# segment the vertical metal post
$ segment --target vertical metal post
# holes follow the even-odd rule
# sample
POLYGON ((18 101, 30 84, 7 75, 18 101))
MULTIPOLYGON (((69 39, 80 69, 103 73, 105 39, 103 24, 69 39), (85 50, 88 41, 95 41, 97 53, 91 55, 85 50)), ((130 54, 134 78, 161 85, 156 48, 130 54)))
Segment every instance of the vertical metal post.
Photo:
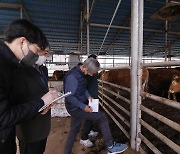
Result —
MULTIPOLYGON (((129 59, 128 63, 128 66, 131 66, 131 53, 129 52, 130 53, 129 56, 128 61, 129 59)), ((129 50, 130 52, 130 49, 129 50)))
POLYGON ((138 35, 139 39, 137 40, 139 41, 138 44, 138 59, 137 63, 138 71, 138 78, 137 82, 138 80, 137 91, 137 119, 136 123, 137 127, 136 134, 136 151, 139 151, 140 149, 141 139, 140 139, 138 134, 141 132, 141 127, 140 122, 141 116, 141 112, 140 108, 142 100, 141 99, 142 83, 142 77, 143 73, 141 67, 142 62, 143 46, 143 26, 144 4, 144 0, 138 0, 138 11, 139 9, 138 18, 139 24, 138 35))
POLYGON ((90 43, 89 40, 89 0, 87 0, 87 7, 86 12, 87 10, 86 14, 87 20, 86 18, 87 22, 87 55, 89 55, 89 48, 90 50, 89 43, 90 43))
POLYGON ((80 13, 80 21, 79 32, 79 36, 78 40, 79 38, 78 45, 78 52, 79 50, 82 54, 82 34, 83 20, 83 4, 82 0, 81 0, 80 13))
POLYGON ((168 51, 167 53, 168 49, 168 21, 166 19, 165 24, 165 54, 164 52, 165 56, 165 61, 167 61, 167 57, 168 51))
POLYGON ((82 54, 82 50, 83 38, 83 31, 82 33, 83 25, 83 21, 82 24, 81 22, 82 26, 80 34, 80 50, 82 54))
MULTIPOLYGON (((167 61, 167 57, 168 51, 167 53, 168 49, 168 21, 166 19, 165 24, 165 54, 164 52, 165 56, 164 54, 165 60, 166 61, 167 61)), ((169 0, 166 0, 166 4, 168 1, 169 0)))
POLYGON ((20 13, 20 17, 22 20, 23 14, 23 9, 21 4, 20 13))
POLYGON ((131 138, 131 147, 132 149, 136 149, 136 139, 137 125, 136 127, 137 119, 137 82, 138 78, 137 77, 138 73, 137 69, 138 51, 138 25, 139 27, 138 20, 138 0, 132 0, 131 3, 131 116, 130 120, 131 126, 130 130, 131 138))
POLYGON ((114 46, 113 49, 113 67, 112 65, 113 69, 115 65, 114 58, 114 46))

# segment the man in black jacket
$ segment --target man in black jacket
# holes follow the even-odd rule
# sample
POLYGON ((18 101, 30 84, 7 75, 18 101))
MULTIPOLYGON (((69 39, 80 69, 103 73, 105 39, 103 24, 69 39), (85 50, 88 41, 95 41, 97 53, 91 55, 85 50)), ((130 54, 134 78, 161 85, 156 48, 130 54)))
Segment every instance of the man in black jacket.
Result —
MULTIPOLYGON (((86 147, 92 147, 93 145, 93 144, 89 139, 89 137, 95 137, 99 134, 97 133, 99 132, 93 131, 93 121, 87 120, 85 120, 83 127, 83 132, 82 130, 81 136, 80 143, 86 147)), ((92 76, 86 75, 87 81, 87 89, 90 95, 93 99, 98 99, 98 81, 97 79, 98 73, 97 73, 92 76)), ((88 56, 88 58, 92 58, 97 59, 97 56, 93 54, 92 54, 88 56)), ((88 102, 87 103, 88 105, 88 102)))
POLYGON ((15 125, 24 120, 34 116, 38 114, 38 111, 43 105, 48 104, 54 100, 57 96, 57 91, 52 91, 47 93, 40 98, 33 98, 27 102, 22 104, 16 105, 12 105, 15 104, 12 99, 11 102, 10 97, 12 88, 13 76, 15 70, 21 65, 26 65, 33 66, 39 58, 38 54, 45 50, 48 45, 47 40, 45 36, 39 28, 28 21, 24 19, 19 19, 12 22, 9 26, 5 32, 4 37, 4 42, 0 42, 0 153, 5 154, 16 154, 15 133, 15 125))
MULTIPOLYGON (((49 91, 48 86, 48 77, 46 73, 47 72, 47 68, 45 66, 41 65, 41 66, 36 65, 33 67, 21 67, 15 71, 14 81, 12 95, 11 97, 16 104, 20 104, 25 103, 34 98, 40 98, 46 93, 49 91)), ((50 130, 51 122, 51 114, 50 109, 47 114, 40 114, 34 117, 29 119, 22 122, 16 126, 16 135, 19 141, 20 154, 43 154, 45 150, 47 138, 49 134, 50 130)), ((41 59, 43 60, 44 59, 45 61, 45 57, 41 59)))

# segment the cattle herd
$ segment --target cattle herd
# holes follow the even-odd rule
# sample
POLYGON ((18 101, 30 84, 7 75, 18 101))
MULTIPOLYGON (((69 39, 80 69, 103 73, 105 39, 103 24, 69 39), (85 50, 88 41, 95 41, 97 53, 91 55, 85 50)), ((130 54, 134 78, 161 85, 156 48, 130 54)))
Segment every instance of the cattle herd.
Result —
MULTIPOLYGON (((143 69, 142 74, 142 91, 155 95, 165 98, 171 99, 178 102, 180 101, 180 68, 152 68, 150 69, 143 69)), ((121 119, 117 118, 115 114, 110 110, 109 106, 114 108, 117 113, 125 118, 124 121, 130 121, 130 117, 125 114, 120 108, 118 108, 105 97, 102 94, 108 95, 110 97, 119 105, 123 106, 126 110, 130 111, 130 105, 123 99, 119 99, 118 97, 114 97, 108 91, 115 92, 128 99, 130 98, 129 92, 121 90, 119 91, 115 88, 107 84, 102 84, 100 81, 100 85, 109 91, 104 90, 100 86, 100 98, 107 102, 103 104, 107 109, 118 121, 127 132, 130 132, 130 128, 123 123, 121 119)), ((158 102, 147 98, 142 100, 142 106, 158 114, 179 124, 180 122, 180 118, 179 116, 180 110, 164 104, 158 102)), ((130 81, 131 77, 131 73, 129 69, 115 69, 111 70, 104 70, 100 72, 99 76, 100 80, 106 81, 112 83, 123 86, 129 88, 131 87, 130 81)), ((178 145, 180 145, 180 133, 172 128, 163 123, 152 116, 143 111, 141 113, 141 119, 171 140, 178 145)), ((172 154, 176 153, 163 142, 159 139, 152 133, 143 126, 141 128, 141 133, 157 148, 163 153, 172 154)), ((141 146, 145 152, 149 154, 153 153, 150 148, 149 148, 141 141, 141 146)), ((120 130, 117 134, 121 134, 117 139, 122 138, 123 134, 120 130)))
MULTIPOLYGON (((172 99, 176 101, 176 96, 180 91, 180 69, 178 68, 157 68, 155 69, 143 69, 142 74, 142 91, 150 93, 158 96, 167 98, 172 99)), ((99 76, 100 80, 106 81, 129 88, 130 88, 130 78, 131 78, 129 69, 114 69, 112 70, 104 70, 100 72, 99 76)))
MULTIPOLYGON (((176 68, 165 68, 147 69, 143 69, 142 74, 142 91, 150 93, 158 96, 167 98, 172 99, 177 102, 177 98, 176 96, 180 91, 180 68, 178 67, 176 68)), ((128 69, 115 69, 111 70, 104 70, 99 73, 99 79, 112 83, 123 86, 129 88, 130 88, 130 70, 128 69)), ((62 81, 67 72, 68 71, 59 70, 55 70, 50 80, 61 81, 62 81)), ((112 88, 113 90, 114 91, 119 92, 118 90, 112 88)))

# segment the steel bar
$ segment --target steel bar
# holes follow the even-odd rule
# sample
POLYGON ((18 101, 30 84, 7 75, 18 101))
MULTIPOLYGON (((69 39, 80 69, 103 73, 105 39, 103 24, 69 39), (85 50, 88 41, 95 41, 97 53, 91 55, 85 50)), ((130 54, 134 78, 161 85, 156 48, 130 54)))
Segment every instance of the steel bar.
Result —
POLYGON ((179 132, 180 132, 180 124, 177 123, 159 114, 147 108, 142 105, 141 106, 141 110, 150 115, 156 119, 157 119, 165 124, 179 132))
POLYGON ((99 80, 97 81, 100 81, 107 84, 115 87, 126 91, 130 92, 130 88, 129 88, 119 85, 105 81, 97 79, 99 80))
POLYGON ((160 67, 171 66, 180 66, 180 60, 175 60, 177 61, 170 61, 162 62, 148 63, 142 63, 141 66, 144 67, 158 67, 162 66, 160 67))
POLYGON ((109 31, 111 27, 111 25, 113 21, 119 7, 121 2, 121 0, 119 0, 118 4, 117 5, 114 13, 110 23, 107 30, 102 43, 100 48, 98 52, 98 54, 99 54, 104 43, 109 31))
POLYGON ((144 136, 140 133, 139 136, 144 143, 156 154, 162 154, 149 140, 144 136))
POLYGON ((139 26, 138 17, 139 19, 138 14, 138 0, 132 0, 131 3, 131 105, 130 109, 131 115, 130 120, 131 126, 130 130, 131 138, 130 142, 131 146, 132 149, 136 149, 136 145, 137 129, 137 92, 137 85, 138 87, 137 80, 138 80, 137 76, 138 70, 137 72, 138 67, 137 63, 138 59, 138 45, 139 41, 138 28, 139 26))
MULTIPOLYGON (((107 89, 102 86, 99 85, 99 87, 111 94, 117 97, 130 105, 130 100, 120 95, 119 95, 116 93, 112 91, 107 89)), ((124 108, 123 110, 125 110, 124 108)))
POLYGON ((178 153, 179 153, 180 149, 180 146, 175 143, 168 138, 164 135, 162 134, 147 123, 141 119, 141 124, 153 134, 157 137, 167 145, 171 148, 178 153))
MULTIPOLYGON (((147 32, 152 32, 161 33, 165 33, 165 31, 163 30, 150 29, 144 28, 143 30, 147 32)), ((111 28, 119 29, 123 29, 130 30, 130 27, 124 26, 111 25, 111 28)), ((103 24, 101 24, 91 23, 90 26, 101 27, 109 27, 109 25, 103 24)), ((180 32, 170 31, 168 31, 169 34, 180 35, 180 32)))
MULTIPOLYGON (((105 103, 107 107, 112 111, 113 111, 114 114, 119 118, 120 118, 120 120, 124 122, 126 125, 127 126, 130 128, 130 124, 129 121, 128 121, 117 111, 110 105, 112 104, 110 104, 105 101, 104 100, 104 105, 105 103)), ((101 92, 100 93, 100 94, 107 98, 107 96, 101 92)))
POLYGON ((141 87, 142 83, 142 72, 141 65, 142 61, 143 47, 143 22, 144 6, 144 0, 138 0, 138 26, 139 24, 138 29, 138 49, 137 66, 137 75, 136 73, 137 77, 137 112, 136 116, 137 114, 136 120, 137 118, 136 125, 137 129, 136 130, 136 151, 138 151, 140 150, 141 140, 137 134, 139 134, 141 131, 140 118, 141 120, 141 112, 140 107, 142 100, 141 95, 142 85, 141 87))
POLYGON ((19 4, 8 3, 0 2, 0 7, 13 8, 20 9, 21 7, 21 5, 19 4))
POLYGON ((142 95, 146 97, 155 101, 157 101, 161 103, 172 107, 180 110, 180 103, 178 102, 177 102, 164 98, 151 94, 150 93, 142 92, 142 95))
MULTIPOLYGON (((104 107, 103 102, 100 102, 100 104, 102 107, 106 112, 112 119, 116 124, 122 131, 126 136, 128 138, 130 138, 130 135, 129 134, 123 127, 114 117, 108 110, 104 107)), ((100 99, 103 100, 102 97, 99 96, 100 99)))
POLYGON ((90 46, 89 42, 90 44, 89 37, 89 26, 90 28, 89 21, 89 0, 87 0, 86 14, 86 19, 87 17, 86 21, 87 19, 87 43, 86 41, 87 45, 87 55, 91 54, 89 53, 90 51, 90 47, 88 46, 90 46))

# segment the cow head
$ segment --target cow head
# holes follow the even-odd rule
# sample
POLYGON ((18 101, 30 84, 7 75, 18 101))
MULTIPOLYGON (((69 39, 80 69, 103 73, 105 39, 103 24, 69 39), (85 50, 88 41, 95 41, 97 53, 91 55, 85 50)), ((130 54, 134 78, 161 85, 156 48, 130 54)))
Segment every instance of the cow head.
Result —
POLYGON ((172 93, 180 92, 180 76, 178 75, 174 75, 172 79, 172 81, 169 88, 169 92, 172 93))
POLYGON ((106 81, 110 81, 108 80, 109 76, 109 71, 103 70, 102 72, 101 70, 99 77, 100 75, 99 79, 100 77, 100 80, 106 81))
POLYGON ((168 95, 169 100, 170 98, 170 94, 173 94, 173 100, 176 101, 176 95, 174 95, 178 92, 180 92, 180 75, 174 75, 172 79, 172 81, 169 88, 168 95))

